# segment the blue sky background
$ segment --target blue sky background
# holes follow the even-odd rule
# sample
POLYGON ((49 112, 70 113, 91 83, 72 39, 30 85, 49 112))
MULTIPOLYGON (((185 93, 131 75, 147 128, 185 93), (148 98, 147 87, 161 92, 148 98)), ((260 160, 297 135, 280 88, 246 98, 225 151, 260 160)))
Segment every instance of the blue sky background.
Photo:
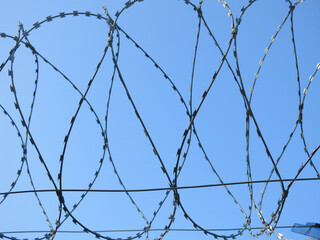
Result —
MULTIPOLYGON (((108 141, 114 166, 103 148, 104 142, 99 125, 87 104, 83 104, 73 127, 64 156, 62 187, 68 189, 87 189, 97 170, 101 169, 92 189, 122 189, 114 170, 113 166, 127 189, 139 189, 168 187, 168 180, 161 170, 161 166, 128 99, 120 80, 116 74, 113 85, 108 116, 108 141)), ((189 104, 192 66, 199 19, 192 7, 181 0, 147 0, 135 4, 120 15, 117 24, 148 53, 172 80, 187 104, 189 104)), ((121 33, 118 65, 130 94, 171 178, 177 159, 176 154, 189 121, 185 108, 169 82, 150 60, 121 33)), ((208 157, 224 183, 247 181, 245 123, 246 112, 242 97, 230 71, 224 63, 195 120, 196 129, 208 157)), ((299 102, 297 77, 289 17, 277 36, 261 68, 253 94, 251 107, 260 129, 274 159, 278 158, 297 122, 299 102)), ((33 47, 74 83, 81 92, 85 91, 108 42, 108 26, 104 20, 83 16, 55 19, 30 32, 28 38, 33 47)), ((64 139, 70 127, 70 121, 76 111, 81 96, 64 77, 39 58, 39 78, 30 131, 57 185, 60 166, 59 160, 64 146, 64 139)), ((271 0, 255 1, 245 13, 238 30, 237 46, 240 69, 246 93, 249 93, 266 47, 289 11, 287 1, 271 0)), ((19 1, 0 1, 0 32, 13 36, 17 35, 19 21, 27 31, 36 23, 62 12, 87 11, 105 16, 102 6, 106 6, 112 18, 124 5, 126 1, 19 1)), ((73 215, 90 230, 143 229, 146 223, 125 193, 88 193, 73 215)), ((179 191, 184 210, 201 226, 208 229, 241 228, 246 219, 223 186, 179 191)), ((298 57, 301 92, 305 89, 320 60, 319 30, 320 14, 320 0, 309 0, 297 5, 293 15, 295 39, 298 57)), ((8 195, 0 205, 0 232, 27 231, 50 231, 49 225, 33 193, 8 195)), ((320 196, 319 181, 294 182, 290 190, 278 226, 290 226, 296 223, 319 222, 320 211, 319 204, 320 196)), ((0 178, 0 192, 8 192, 21 166, 22 149, 16 128, 10 124, 10 119, 0 112, 0 164, 2 171, 0 178)), ((220 64, 221 54, 202 23, 194 75, 192 109, 196 109, 220 64)), ((21 109, 25 116, 29 115, 36 76, 35 56, 21 44, 16 53, 13 67, 15 86, 21 109)), ((184 186, 220 183, 206 160, 193 134, 186 161, 178 178, 178 186, 184 186)), ((309 153, 320 144, 320 115, 318 110, 320 82, 318 72, 306 94, 303 116, 304 135, 309 153)), ((109 49, 86 97, 104 127, 109 88, 114 67, 109 49)), ((210 0, 203 3, 203 15, 223 51, 226 51, 231 34, 231 20, 221 2, 210 0)), ((293 178, 302 164, 308 159, 300 136, 301 132, 298 126, 277 168, 283 178, 293 178)), ((250 137, 250 156, 252 180, 266 180, 273 166, 251 120, 250 137)), ((0 73, 0 103, 11 116, 24 139, 26 132, 20 121, 20 116, 14 105, 14 97, 10 90, 11 80, 7 73, 11 66, 9 61, 0 73)), ((32 145, 28 142, 28 164, 36 189, 54 189, 32 145)), ((165 196, 165 191, 131 193, 132 197, 147 219, 151 220, 155 211, 165 196)), ((270 183, 263 199, 262 212, 268 221, 281 195, 281 183, 270 183)), ((55 192, 38 194, 53 227, 58 216, 59 202, 55 192)), ((164 228, 169 222, 168 218, 173 209, 171 192, 151 225, 152 229, 164 228)), ((250 199, 247 185, 235 185, 228 188, 248 215, 250 199)), ((163 239, 213 239, 199 231, 170 231, 163 239)), ((1 64, 7 59, 15 43, 12 39, 0 37, 1 64)), ((172 229, 193 229, 193 224, 184 218, 182 211, 178 207, 172 229)), ((13 191, 32 190, 25 165, 13 191)), ((57 233, 56 239, 96 239, 93 235, 82 233, 57 233)), ((247 1, 228 1, 234 18, 239 16, 247 1)), ((67 193, 63 195, 69 209, 78 202, 83 193, 67 193)), ((83 231, 68 218, 58 230, 83 231)), ((43 237, 44 233, 5 234, 21 239, 43 237)), ((299 240, 306 238, 287 229, 276 229, 286 237, 299 240)), ((300 174, 300 178, 318 177, 309 164, 300 174)), ((101 233, 114 238, 134 236, 137 232, 101 233)), ((259 202, 264 184, 254 184, 254 201, 259 202)), ((252 227, 262 227, 257 211, 252 211, 252 227)), ((227 58, 235 72, 235 64, 232 45, 227 58)), ((149 239, 158 238, 162 231, 149 231, 149 239)), ((315 166, 320 170, 318 152, 313 159, 315 166)), ((246 231, 236 239, 250 239, 246 231)), ((269 237, 262 235, 259 239, 277 239, 276 234, 269 237)), ((236 232, 222 231, 214 233, 228 235, 236 232)), ((275 174, 271 179, 279 179, 275 174)))

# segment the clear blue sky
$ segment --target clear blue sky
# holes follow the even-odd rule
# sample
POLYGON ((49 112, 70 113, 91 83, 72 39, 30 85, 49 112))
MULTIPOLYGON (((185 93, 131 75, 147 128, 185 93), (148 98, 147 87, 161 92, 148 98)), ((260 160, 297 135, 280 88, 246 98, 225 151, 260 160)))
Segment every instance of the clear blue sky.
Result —
MULTIPOLYGON (((174 171, 177 161, 177 151, 182 144, 184 131, 189 125, 190 99, 192 112, 201 105, 194 121, 196 131, 211 166, 206 159, 194 133, 188 146, 189 131, 181 152, 180 167, 185 151, 187 157, 177 180, 178 187, 220 183, 215 171, 224 183, 247 181, 247 153, 249 153, 252 181, 267 180, 273 165, 257 132, 254 121, 250 117, 249 150, 246 152, 246 108, 238 86, 226 62, 219 69, 222 55, 202 21, 197 45, 198 15, 191 5, 181 0, 146 0, 137 3, 122 12, 116 22, 145 52, 140 51, 121 31, 118 39, 114 31, 113 45, 115 52, 119 41, 118 68, 144 125, 138 119, 117 72, 112 80, 114 66, 110 47, 103 59, 103 52, 108 43, 108 26, 105 20, 86 15, 58 17, 29 32, 28 40, 38 53, 38 69, 34 54, 21 43, 14 56, 13 66, 9 60, 0 72, 0 169, 0 193, 9 192, 14 181, 15 185, 12 191, 32 190, 30 175, 36 189, 55 189, 35 148, 28 139, 26 161, 22 164, 21 159, 24 155, 21 144, 25 143, 26 130, 21 123, 21 115, 14 106, 15 96, 10 90, 12 78, 7 74, 13 69, 13 80, 21 112, 27 122, 37 79, 35 100, 29 129, 33 139, 57 187, 60 183, 57 177, 60 172, 62 189, 87 189, 93 182, 92 189, 144 189, 169 187, 169 180, 161 169, 160 157, 171 181, 175 178, 174 171), (82 93, 86 91, 90 79, 95 76, 86 97, 95 113, 90 110, 87 101, 82 104, 69 134, 71 119, 76 113, 82 93), (216 70, 218 74, 203 103, 203 94, 208 88, 216 70), (107 118, 107 129, 105 119, 110 86, 112 86, 107 118), (109 149, 104 148, 103 131, 107 133, 109 149), (158 157, 144 131, 148 132, 157 151, 158 157), (177 91, 173 91, 172 82, 187 106, 181 102, 177 91), (63 75, 42 59, 44 58, 56 67, 63 75), (102 57, 102 63, 96 75, 95 70, 102 57), (162 70, 146 57, 146 52, 162 70), (63 171, 59 160, 63 153, 63 171), (197 53, 193 70, 195 46, 197 53), (67 145, 63 140, 69 135, 67 145), (3 108, 10 116, 4 115, 3 108)), ((299 114, 299 101, 304 101, 303 116, 303 131, 308 153, 312 152, 320 143, 320 115, 318 110, 320 84, 318 72, 308 88, 309 78, 315 71, 320 60, 320 0, 308 0, 297 5, 292 15, 300 84, 299 88, 292 36, 290 14, 278 32, 289 11, 289 3, 284 0, 260 0, 252 3, 244 13, 237 32, 236 47, 239 66, 244 89, 249 100, 250 88, 254 85, 250 106, 261 133, 273 159, 277 160, 295 127, 299 114), (264 57, 267 48, 268 52, 259 70, 259 63, 264 57), (275 41, 268 47, 275 33, 275 41), (254 86, 255 75, 258 71, 257 79, 254 86)), ((164 201, 166 191, 132 192, 130 198, 124 193, 87 193, 72 215, 85 227, 92 230, 128 230, 143 229, 151 220, 151 229, 162 229, 171 222, 168 218, 174 209, 172 191, 164 201), (161 210, 152 219, 161 202, 161 210)), ((242 228, 250 214, 250 194, 247 184, 228 186, 233 198, 223 186, 217 187, 179 190, 181 204, 190 218, 204 229, 225 229, 242 228)), ((0 0, 0 33, 17 37, 20 22, 26 32, 50 16, 77 11, 105 15, 102 6, 106 6, 113 20, 126 3, 122 0, 92 1, 8 1, 0 0)), ((31 231, 49 231, 59 217, 59 200, 55 192, 38 193, 38 199, 33 193, 15 194, 0 198, 0 232, 31 231)), ((291 187, 277 226, 290 226, 296 223, 319 222, 320 181, 296 181, 291 187)), ((203 17, 223 52, 228 49, 232 20, 222 2, 207 0, 202 5, 203 17)), ((296 129, 279 162, 277 168, 282 179, 294 179, 300 166, 308 160, 301 134, 301 124, 296 129)), ((262 203, 262 215, 269 222, 282 194, 280 182, 268 184, 262 203)), ((200 231, 169 231, 163 239, 214 239, 200 231)), ((0 37, 0 63, 6 61, 16 42, 9 37, 0 37)), ((194 229, 193 224, 185 218, 181 207, 177 207, 172 229, 194 229)), ((234 21, 240 16, 242 7, 248 5, 248 1, 227 0, 234 21)), ((93 234, 57 232, 55 239, 96 239, 93 234)), ((80 226, 73 223, 71 218, 63 219, 66 213, 62 210, 60 231, 83 231, 80 226)), ((69 210, 81 199, 82 192, 66 192, 62 195, 69 210)), ((5 236, 20 239, 43 238, 44 232, 6 233, 5 236)), ((134 232, 100 232, 103 236, 126 239, 139 233, 134 232)), ((275 230, 288 239, 303 240, 304 236, 291 232, 289 227, 275 230)), ((258 206, 265 183, 253 184, 253 200, 258 206)), ((235 74, 237 64, 233 53, 235 46, 233 40, 226 58, 235 74)), ((309 163, 298 178, 314 178, 318 176, 309 163)), ((263 226, 256 210, 252 207, 251 228, 263 226)), ((318 151, 312 159, 316 169, 320 172, 320 159, 318 151)), ((159 238, 162 231, 149 231, 149 239, 159 238)), ((211 231, 219 235, 232 235, 238 231, 211 231)), ((246 231, 236 239, 251 239, 247 229, 246 231)), ((278 239, 274 233, 270 238, 264 234, 259 239, 278 239)), ((278 180, 279 176, 274 173, 270 179, 278 180)), ((198 1, 189 1, 198 7, 198 1)), ((283 182, 285 189, 290 182, 283 182)), ((260 233, 256 228, 253 233, 260 233)))

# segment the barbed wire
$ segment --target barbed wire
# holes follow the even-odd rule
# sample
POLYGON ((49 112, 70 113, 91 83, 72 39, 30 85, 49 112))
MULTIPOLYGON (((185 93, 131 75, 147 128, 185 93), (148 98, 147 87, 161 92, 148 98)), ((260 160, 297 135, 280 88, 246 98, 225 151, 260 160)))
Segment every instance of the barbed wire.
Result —
MULTIPOLYGON (((149 232, 154 230, 152 226, 165 202, 169 201, 171 192, 173 205, 171 210, 168 214, 168 220, 165 226, 156 230, 161 232, 156 239, 163 239, 167 233, 175 230, 172 226, 179 211, 195 228, 190 230, 200 231, 215 238, 226 239, 234 239, 241 235, 247 230, 252 237, 258 237, 264 234, 274 234, 280 239, 286 239, 283 235, 275 231, 281 216, 287 198, 294 182, 320 179, 319 171, 314 163, 314 157, 320 148, 320 144, 310 152, 304 135, 303 112, 307 93, 320 67, 320 63, 315 64, 315 68, 305 89, 302 91, 294 26, 294 12, 297 6, 303 3, 303 0, 293 2, 285 0, 288 5, 288 12, 272 37, 260 62, 249 94, 246 90, 238 56, 238 47, 237 43, 240 24, 245 17, 247 10, 255 4, 256 0, 249 0, 247 4, 241 8, 241 14, 236 18, 225 0, 219 1, 226 10, 226 14, 231 22, 230 36, 224 51, 207 22, 203 9, 205 5, 203 0, 196 4, 188 0, 183 1, 187 6, 192 8, 198 20, 192 64, 189 97, 185 98, 169 75, 142 46, 118 24, 120 18, 132 7, 137 4, 142 4, 143 0, 128 0, 122 9, 116 12, 114 17, 110 16, 108 10, 104 7, 104 15, 84 11, 62 12, 56 15, 47 17, 43 20, 35 23, 27 31, 20 22, 16 37, 0 32, 0 38, 7 38, 13 41, 14 45, 0 67, 0 72, 7 68, 10 81, 10 90, 13 97, 16 114, 9 112, 8 108, 0 103, 0 107, 6 117, 17 133, 20 142, 22 153, 21 162, 16 175, 7 192, 2 192, 1 205, 9 195, 28 193, 34 194, 50 229, 50 233, 38 231, 44 235, 36 239, 54 239, 57 233, 61 232, 60 227, 69 219, 81 228, 83 232, 91 234, 96 238, 109 239, 126 239, 130 240, 140 238, 145 234, 145 239, 149 239, 149 232), (163 77, 171 87, 179 102, 185 110, 188 123, 185 127, 176 155, 176 159, 172 176, 151 133, 127 84, 126 78, 118 61, 120 53, 121 41, 122 35, 136 47, 163 77), (243 101, 243 106, 245 110, 245 125, 247 181, 229 183, 224 180, 207 153, 202 140, 198 133, 195 121, 204 103, 214 88, 214 84, 225 64, 233 77, 243 101), (266 141, 255 112, 252 108, 253 95, 261 70, 272 47, 282 29, 285 24, 290 24, 293 52, 297 77, 299 104, 296 122, 278 158, 272 153, 266 141), (37 29, 45 27, 47 23, 70 17, 89 17, 106 23, 108 34, 105 45, 95 69, 85 89, 81 91, 77 86, 65 73, 42 54, 29 38, 37 29), (161 167, 162 172, 170 187, 164 188, 142 189, 128 189, 116 167, 109 142, 109 121, 110 103, 112 99, 113 85, 117 77, 124 90, 137 119, 150 146, 161 167), (70 121, 63 143, 63 149, 60 154, 57 181, 53 178, 53 170, 48 167, 48 162, 39 147, 39 143, 34 137, 31 127, 33 114, 38 93, 40 61, 52 69, 67 82, 71 85, 80 98, 78 105, 70 121), (75 216, 74 212, 81 204, 89 192, 99 192, 124 192, 141 217, 145 225, 143 229, 137 231, 136 235, 123 238, 115 238, 102 234, 109 231, 98 231, 85 225, 82 220, 75 216), (96 122, 101 133, 102 151, 95 172, 86 189, 67 189, 63 188, 65 158, 70 138, 80 111, 84 106, 88 107, 96 122), (218 230, 202 226, 184 205, 179 190, 222 186, 241 212, 244 218, 243 228, 231 228, 237 233, 228 235, 218 234, 218 230), (197 65, 197 57, 200 39, 203 29, 207 31, 212 41, 220 53, 220 63, 216 68, 209 84, 203 93, 200 102, 196 105, 194 99, 194 78, 197 65), (23 113, 21 104, 15 84, 15 77, 14 62, 18 49, 24 47, 34 55, 35 68, 35 80, 30 108, 27 114, 23 113), (187 159, 192 141, 196 142, 204 158, 213 174, 217 177, 219 184, 212 184, 182 187, 178 183, 179 177, 182 172, 187 159), (104 119, 104 124, 87 97, 107 54, 111 54, 113 67, 110 82, 104 119), (302 141, 307 158, 297 172, 294 178, 284 179, 278 166, 292 139, 299 128, 302 141), (250 150, 250 138, 254 128, 272 165, 270 174, 267 180, 254 181, 252 177, 250 150), (166 191, 154 212, 152 217, 148 218, 131 194, 132 192, 155 191, 166 191), (52 185, 52 190, 37 189, 34 183, 32 170, 29 164, 28 153, 31 146, 36 151, 39 160, 52 185), (99 177, 107 155, 117 179, 123 190, 96 190, 92 188, 99 177), (281 196, 268 221, 262 213, 262 204, 270 182, 279 182, 281 187, 281 196), (59 201, 58 216, 54 223, 49 217, 38 192, 55 192, 59 201), (228 186, 246 184, 248 188, 250 200, 248 213, 228 186), (13 191, 25 167, 33 190, 13 191), (71 206, 66 204, 64 193, 69 191, 79 191, 83 192, 79 200, 71 206), (254 183, 265 183, 259 202, 255 199, 253 187, 254 183), (298 178, 307 165, 311 166, 317 178, 298 178), (254 211, 259 218, 263 227, 259 228, 251 226, 254 211), (232 57, 235 63, 235 67, 229 62, 232 57), (18 126, 17 122, 21 122, 22 127, 18 126), (260 230, 257 234, 252 230, 260 230), (276 180, 271 179, 275 174, 276 180), (283 182, 290 182, 287 186, 283 182)), ((9 235, 16 232, 2 232, 0 238, 15 240, 20 239, 9 235)))

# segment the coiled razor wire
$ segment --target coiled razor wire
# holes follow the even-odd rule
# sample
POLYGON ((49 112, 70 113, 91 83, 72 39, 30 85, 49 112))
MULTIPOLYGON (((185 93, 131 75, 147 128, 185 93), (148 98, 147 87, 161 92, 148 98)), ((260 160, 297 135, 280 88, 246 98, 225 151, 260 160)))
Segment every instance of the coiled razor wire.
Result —
MULTIPOLYGON (((263 234, 274 234, 280 239, 286 239, 283 235, 275 231, 291 188, 307 165, 311 166, 317 178, 320 178, 319 171, 314 163, 314 156, 319 149, 320 145, 310 151, 304 136, 303 113, 307 93, 320 67, 320 63, 315 63, 314 71, 311 75, 307 86, 302 90, 299 72, 298 56, 296 47, 293 21, 295 8, 301 4, 302 0, 294 2, 287 0, 288 6, 288 12, 272 37, 259 64, 250 93, 246 92, 240 68, 240 63, 238 56, 237 38, 240 24, 245 17, 246 11, 255 4, 256 0, 251 0, 242 8, 239 16, 235 17, 226 1, 220 1, 231 21, 230 37, 226 49, 222 48, 208 24, 202 10, 205 5, 203 0, 196 4, 188 0, 183 1, 186 5, 192 8, 198 19, 198 27, 192 65, 190 88, 190 94, 188 102, 183 96, 174 82, 161 66, 127 33, 117 23, 122 15, 129 9, 143 0, 135 0, 126 2, 124 7, 115 13, 114 17, 110 16, 105 6, 103 15, 84 11, 62 12, 57 15, 47 17, 43 20, 35 23, 28 31, 20 23, 16 37, 0 32, 1 38, 7 38, 13 41, 14 45, 9 54, 0 67, 0 72, 8 67, 8 75, 11 82, 10 90, 14 100, 14 105, 18 115, 18 119, 0 102, 1 110, 18 135, 21 146, 21 162, 15 178, 5 194, 2 194, 0 204, 4 202, 13 191, 25 167, 29 177, 32 188, 39 205, 51 231, 36 239, 54 239, 57 233, 66 220, 70 219, 85 232, 102 239, 125 239, 129 240, 144 237, 148 239, 152 225, 165 202, 170 200, 170 193, 173 193, 173 205, 171 210, 168 214, 168 220, 162 231, 156 239, 163 239, 173 226, 177 212, 181 211, 187 220, 193 224, 194 228, 217 239, 234 239, 241 235, 247 230, 252 237, 258 237, 263 234), (246 124, 245 128, 247 177, 250 200, 249 212, 246 211, 224 181, 207 153, 196 128, 195 120, 203 104, 210 93, 223 65, 227 66, 234 79, 243 100, 243 105, 246 111, 246 124), (108 136, 109 130, 108 126, 109 109, 114 82, 117 76, 125 90, 128 99, 151 147, 153 152, 161 165, 161 169, 169 185, 169 189, 165 193, 151 219, 147 217, 126 187, 116 167, 116 163, 111 153, 108 136), (132 97, 125 78, 118 63, 118 58, 120 54, 120 39, 123 34, 154 66, 163 76, 171 86, 173 91, 184 108, 189 122, 183 133, 180 146, 177 150, 175 166, 171 175, 148 129, 136 103, 132 97), (285 24, 291 24, 292 44, 298 83, 299 110, 296 123, 287 140, 280 155, 276 157, 272 154, 256 119, 255 113, 251 107, 255 86, 264 63, 273 44, 285 24), (105 21, 108 38, 103 52, 85 91, 81 91, 73 81, 57 67, 37 50, 37 46, 32 44, 29 38, 37 29, 57 19, 82 16, 94 18, 98 21, 105 21), (193 140, 197 143, 212 172, 243 214, 244 220, 243 228, 237 230, 237 234, 221 235, 202 226, 188 211, 184 206, 182 197, 180 199, 178 179, 189 153, 190 145, 193 140), (60 155, 60 167, 57 179, 53 176, 41 151, 30 127, 32 123, 32 116, 37 98, 37 90, 39 78, 40 60, 52 68, 71 85, 80 97, 77 109, 71 119, 69 127, 64 139, 63 149, 60 155), (124 238, 112 238, 94 230, 83 224, 81 220, 75 216, 74 212, 90 191, 98 178, 104 162, 107 154, 116 176, 125 193, 139 213, 145 223, 144 230, 135 235, 124 238), (102 152, 94 176, 89 183, 86 191, 82 194, 80 199, 71 207, 67 205, 64 198, 63 179, 65 156, 71 134, 80 110, 84 105, 88 106, 101 132, 102 140, 102 152), (212 77, 209 85, 202 95, 202 99, 198 105, 194 105, 193 96, 194 76, 196 65, 200 34, 203 27, 207 32, 220 53, 221 60, 212 77), (35 80, 32 101, 28 114, 23 114, 15 84, 14 58, 18 49, 23 47, 27 49, 33 54, 35 63, 35 80), (49 218, 33 181, 32 171, 28 162, 28 150, 32 144, 59 200, 58 217, 55 221, 49 218), (259 201, 254 198, 252 181, 250 150, 250 133, 255 129, 273 166, 259 201), (107 53, 112 54, 113 69, 108 94, 104 123, 98 116, 95 110, 87 98, 87 96, 107 53), (291 141, 293 136, 299 129, 306 156, 306 160, 294 177, 286 187, 278 165, 291 141), (262 213, 262 205, 269 182, 274 174, 280 183, 282 194, 269 220, 262 213), (255 232, 256 228, 251 226, 252 214, 257 214, 263 226, 259 232, 255 232), (235 68, 229 61, 232 56, 235 61, 235 68), (23 130, 18 126, 17 121, 22 123, 23 130)), ((0 233, 0 238, 15 240, 19 238, 0 233)))

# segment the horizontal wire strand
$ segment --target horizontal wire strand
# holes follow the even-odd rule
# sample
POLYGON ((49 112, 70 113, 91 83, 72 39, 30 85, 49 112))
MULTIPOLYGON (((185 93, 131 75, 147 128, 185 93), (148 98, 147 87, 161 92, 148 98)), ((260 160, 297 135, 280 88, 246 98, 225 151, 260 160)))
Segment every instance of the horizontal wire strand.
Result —
MULTIPOLYGON (((108 230, 95 230, 95 232, 139 232, 144 230, 142 229, 112 229, 108 230)), ((41 230, 28 230, 26 231, 20 231, 0 232, 3 234, 15 234, 34 233, 46 233, 49 231, 41 230)), ((184 228, 173 228, 168 230, 171 230, 169 231, 184 232, 197 232, 201 231, 200 229, 184 228)), ((243 229, 241 228, 211 228, 206 230, 210 231, 237 231, 243 229)), ((300 226, 285 225, 283 226, 277 226, 274 228, 280 229, 284 229, 297 228, 316 227, 314 226, 304 226, 306 225, 300 226)), ((61 231, 57 231, 57 233, 85 233, 84 231, 74 230, 59 230, 61 231)), ((149 229, 149 231, 162 231, 165 229, 156 228, 154 229, 149 229)), ((257 230, 262 229, 264 228, 262 227, 251 227, 251 229, 257 230)))
MULTIPOLYGON (((112 193, 135 192, 144 192, 165 191, 177 189, 181 190, 186 189, 194 189, 214 187, 218 187, 236 185, 252 184, 267 183, 274 183, 284 181, 282 182, 303 181, 315 181, 320 180, 320 178, 300 178, 298 179, 286 179, 278 180, 280 179, 270 180, 263 180, 249 181, 233 182, 221 184, 222 183, 216 184, 195 185, 191 186, 172 187, 158 188, 135 189, 125 189, 127 190, 119 189, 66 189, 62 189, 59 191, 64 192, 108 192, 112 193)), ((56 192, 56 190, 52 189, 41 189, 37 190, 29 190, 19 191, 5 192, 1 192, 0 195, 9 195, 18 194, 35 193, 56 192)))

